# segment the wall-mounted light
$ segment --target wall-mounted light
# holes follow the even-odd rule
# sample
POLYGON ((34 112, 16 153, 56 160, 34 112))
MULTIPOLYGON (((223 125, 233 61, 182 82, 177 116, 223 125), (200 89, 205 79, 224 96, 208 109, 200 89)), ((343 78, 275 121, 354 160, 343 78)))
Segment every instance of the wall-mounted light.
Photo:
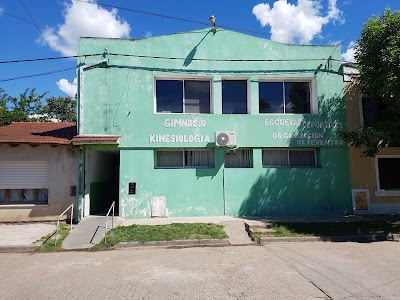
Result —
POLYGON ((214 27, 213 31, 214 31, 215 34, 216 30, 216 19, 212 14, 209 18, 210 25, 211 23, 214 27))

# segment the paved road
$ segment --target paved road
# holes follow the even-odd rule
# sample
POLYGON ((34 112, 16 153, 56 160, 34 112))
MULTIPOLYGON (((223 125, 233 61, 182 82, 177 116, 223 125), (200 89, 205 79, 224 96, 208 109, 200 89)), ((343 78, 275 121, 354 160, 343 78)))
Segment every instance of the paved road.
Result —
POLYGON ((355 299, 400 299, 400 260, 399 256, 400 244, 392 242, 366 244, 348 243, 311 243, 273 244, 266 246, 253 246, 177 249, 152 249, 146 248, 99 252, 70 252, 43 254, 20 254, 6 253, 0 254, 0 299, 188 299, 326 299, 330 297, 334 299, 348 298, 355 299))

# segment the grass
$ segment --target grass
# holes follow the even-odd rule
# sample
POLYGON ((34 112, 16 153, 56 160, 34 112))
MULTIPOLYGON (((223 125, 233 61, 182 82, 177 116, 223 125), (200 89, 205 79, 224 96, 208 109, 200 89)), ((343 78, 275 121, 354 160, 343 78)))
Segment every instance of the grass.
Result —
POLYGON ((400 233, 400 221, 362 221, 358 222, 322 222, 300 223, 275 223, 270 227, 275 230, 274 237, 295 237, 318 236, 324 237, 325 236, 344 236, 355 235, 378 234, 400 233))
POLYGON ((104 239, 92 248, 94 250, 100 250, 112 247, 113 246, 120 242, 139 242, 160 241, 183 240, 217 239, 222 239, 227 237, 222 225, 201 223, 172 223, 174 224, 162 225, 140 225, 122 226, 115 228, 108 233, 106 241, 104 239))
POLYGON ((70 231, 70 225, 64 224, 60 224, 59 227, 58 235, 56 244, 54 243, 55 241, 55 231, 41 238, 38 242, 42 242, 42 243, 36 250, 36 251, 41 252, 53 252, 62 250, 62 243, 63 241, 69 233, 70 231))

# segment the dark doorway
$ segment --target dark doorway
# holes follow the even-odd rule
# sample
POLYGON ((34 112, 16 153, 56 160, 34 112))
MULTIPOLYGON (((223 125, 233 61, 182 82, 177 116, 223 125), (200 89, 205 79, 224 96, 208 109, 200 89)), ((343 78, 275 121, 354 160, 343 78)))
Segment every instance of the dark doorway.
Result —
POLYGON ((116 149, 100 148, 98 149, 90 149, 90 154, 88 157, 90 161, 88 164, 90 166, 89 175, 89 181, 90 187, 89 191, 90 199, 90 215, 105 215, 112 204, 115 200, 115 215, 118 215, 119 199, 119 174, 120 156, 119 150, 116 149))

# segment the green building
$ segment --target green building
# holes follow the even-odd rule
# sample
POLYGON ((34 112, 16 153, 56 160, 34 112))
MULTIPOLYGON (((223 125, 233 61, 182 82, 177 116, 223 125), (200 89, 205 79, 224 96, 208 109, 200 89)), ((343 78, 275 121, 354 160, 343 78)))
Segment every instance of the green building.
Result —
POLYGON ((337 132, 345 128, 345 114, 342 77, 340 70, 340 48, 333 46, 289 45, 221 29, 204 29, 195 31, 141 39, 82 38, 79 45, 78 118, 78 135, 74 143, 79 146, 79 163, 77 191, 77 204, 80 217, 105 212, 114 200, 122 218, 136 218, 229 215, 234 216, 300 216, 346 214, 352 211, 348 154, 347 144, 337 136, 337 132))

